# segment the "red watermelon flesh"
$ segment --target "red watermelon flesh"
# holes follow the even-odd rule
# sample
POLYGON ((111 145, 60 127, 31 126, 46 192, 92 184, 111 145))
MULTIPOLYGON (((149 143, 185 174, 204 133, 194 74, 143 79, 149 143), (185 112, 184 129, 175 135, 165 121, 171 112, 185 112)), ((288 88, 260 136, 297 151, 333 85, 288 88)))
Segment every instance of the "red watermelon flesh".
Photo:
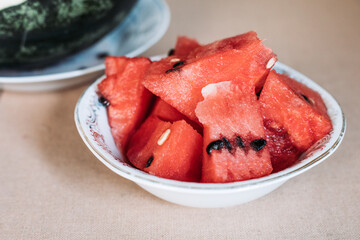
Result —
POLYGON ((162 121, 156 117, 150 115, 131 138, 129 142, 129 148, 128 146, 127 156, 129 160, 133 165, 139 169, 144 170, 147 161, 152 155, 153 149, 156 147, 157 141, 164 132, 171 127, 171 123, 169 122, 162 121))
POLYGON ((243 46, 250 45, 257 42, 261 42, 262 41, 258 39, 256 32, 252 31, 249 32, 244 34, 243 34, 220 40, 214 42, 195 49, 189 54, 189 58, 194 58, 192 59, 207 57, 205 56, 210 56, 219 52, 219 51, 223 51, 237 49, 241 49, 243 46))
POLYGON ((155 116, 164 121, 174 122, 180 120, 184 120, 189 124, 197 131, 202 135, 202 126, 198 123, 189 119, 189 118, 184 115, 161 99, 159 98, 158 98, 155 103, 153 109, 151 113, 152 116, 155 116))
POLYGON ((170 134, 168 138, 162 146, 157 148, 154 152, 154 159, 151 165, 143 170, 157 176, 171 179, 185 181, 192 181, 199 182, 201 175, 202 136, 183 120, 172 123, 170 130, 170 134))
POLYGON ((241 62, 243 68, 247 67, 251 73, 253 69, 256 75, 261 73, 256 72, 260 70, 255 68, 259 66, 263 73, 261 77, 254 75, 249 75, 250 79, 247 81, 249 81, 256 86, 256 91, 260 90, 264 83, 270 68, 276 63, 277 59, 275 54, 273 54, 272 50, 262 45, 262 41, 257 37, 257 33, 251 30, 250 32, 214 42, 195 49, 189 54, 188 58, 191 59, 188 61, 195 61, 202 58, 211 56, 220 52, 224 52, 235 49, 241 52, 245 55, 248 54, 248 61, 241 62), (255 61, 257 65, 253 66, 254 62, 255 61))
POLYGON ((277 172, 285 169, 289 167, 295 163, 299 158, 301 151, 295 147, 295 146, 291 141, 289 135, 285 129, 274 124, 274 122, 268 121, 264 121, 265 132, 268 150, 269 150, 270 154, 271 161, 273 169, 273 172, 277 172))
POLYGON ((130 141, 127 156, 130 162, 136 167, 150 174, 161 177, 171 179, 183 181, 192 181, 199 182, 201 174, 202 136, 183 120, 177 121, 172 124, 171 123, 162 121, 154 116, 150 116, 133 136, 130 141))
POLYGON ((161 60, 152 64, 143 82, 145 87, 168 103, 182 113, 191 119, 196 121, 195 110, 197 103, 203 99, 201 95, 201 89, 211 83, 226 81, 247 82, 254 85, 258 88, 262 86, 263 80, 269 72, 269 67, 268 62, 275 62, 276 57, 269 48, 263 46, 261 42, 256 36, 256 32, 250 32, 232 38, 221 40, 212 44, 200 47, 191 52, 188 59, 179 64, 176 56, 171 56, 161 60))
POLYGON ((285 75, 276 73, 275 71, 271 71, 265 83, 259 99, 263 115, 264 121, 268 122, 275 128, 283 128, 288 134, 291 141, 297 149, 302 152, 309 148, 310 146, 323 137, 332 129, 332 124, 326 112, 326 108, 319 94, 304 85, 285 75))
POLYGON ((190 52, 197 48, 201 46, 197 41, 197 40, 189 38, 185 36, 179 36, 177 39, 176 45, 174 51, 174 55, 175 55, 182 60, 188 59, 187 58, 190 52))
POLYGON ((109 56, 105 58, 105 72, 106 76, 117 75, 115 74, 121 73, 123 72, 128 62, 126 61, 124 61, 123 57, 121 57, 109 56))
POLYGON ((98 85, 98 89, 103 98, 105 98, 109 104, 107 108, 107 113, 112 134, 112 135, 117 146, 121 151, 125 151, 129 136, 134 132, 136 128, 140 125, 144 118, 152 101, 153 95, 146 89, 142 86, 141 81, 150 65, 150 60, 144 57, 140 58, 112 57, 106 59, 107 63, 111 62, 111 66, 107 71, 109 75, 98 85))
POLYGON ((202 182, 211 182, 215 183, 240 181, 269 175, 272 171, 270 156, 264 141, 265 136, 263 122, 259 104, 256 98, 254 87, 249 84, 238 84, 227 81, 222 83, 211 84, 203 88, 202 93, 205 99, 197 105, 196 111, 196 115, 204 127, 204 138, 202 176, 202 182))
POLYGON ((151 115, 158 117, 160 120, 173 122, 176 121, 181 120, 185 118, 186 117, 177 110, 170 105, 166 103, 166 102, 159 98, 157 98, 157 99, 152 110, 151 115))

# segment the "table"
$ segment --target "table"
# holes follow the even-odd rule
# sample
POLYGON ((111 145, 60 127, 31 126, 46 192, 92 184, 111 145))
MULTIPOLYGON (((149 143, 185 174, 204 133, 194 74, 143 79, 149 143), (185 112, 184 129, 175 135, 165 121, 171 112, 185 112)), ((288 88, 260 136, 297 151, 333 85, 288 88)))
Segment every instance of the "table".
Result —
POLYGON ((174 45, 177 35, 186 35, 197 38, 202 44, 255 29, 266 45, 276 52, 280 61, 298 70, 313 79, 335 96, 345 112, 348 126, 345 138, 339 149, 327 160, 309 171, 287 182, 269 195, 252 202, 234 207, 221 209, 200 209, 178 206, 154 197, 133 183, 113 173, 92 155, 80 138, 76 130, 73 118, 75 104, 82 92, 86 89, 86 85, 61 91, 40 93, 2 92, 0 98, 0 239, 360 239, 360 133, 359 123, 360 115, 360 2, 355 0, 340 1, 249 1, 212 1, 168 0, 172 16, 171 24, 165 36, 143 55, 148 56, 165 53, 174 45))

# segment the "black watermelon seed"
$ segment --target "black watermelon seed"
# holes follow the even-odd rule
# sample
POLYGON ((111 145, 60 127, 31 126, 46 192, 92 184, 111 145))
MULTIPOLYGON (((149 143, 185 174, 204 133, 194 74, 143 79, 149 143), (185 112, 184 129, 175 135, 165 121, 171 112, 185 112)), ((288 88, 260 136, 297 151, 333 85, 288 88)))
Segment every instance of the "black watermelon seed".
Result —
POLYGON ((239 148, 244 148, 245 146, 240 136, 236 136, 236 140, 237 146, 241 147, 239 148))
POLYGON ((96 55, 98 59, 102 59, 110 55, 106 52, 101 52, 96 55))
POLYGON ((150 166, 154 159, 154 157, 152 156, 147 160, 146 164, 146 168, 150 166))
POLYGON ((110 102, 103 96, 102 95, 99 99, 99 101, 103 106, 108 107, 110 104, 110 102))
POLYGON ((210 156, 210 154, 214 148, 214 150, 219 150, 224 147, 224 142, 221 140, 217 140, 215 141, 214 141, 210 143, 209 144, 206 149, 206 151, 210 156))
POLYGON ((306 95, 302 94, 300 95, 309 103, 311 103, 309 99, 306 95))
POLYGON ((250 145, 255 151, 259 151, 263 148, 264 148, 267 142, 265 141, 267 140, 260 138, 262 139, 256 139, 251 142, 250 145))
POLYGON ((178 71, 181 69, 179 68, 172 68, 168 70, 164 73, 169 73, 174 71, 178 71))
POLYGON ((175 50, 174 49, 170 49, 168 53, 168 56, 170 56, 174 55, 175 50))
POLYGON ((230 152, 231 152, 232 148, 231 143, 227 140, 229 139, 227 139, 224 137, 223 136, 222 140, 224 143, 226 149, 230 152))
POLYGON ((257 98, 258 100, 263 89, 263 87, 261 87, 259 91, 256 93, 257 98))
POLYGON ((186 63, 184 61, 180 61, 176 63, 173 65, 173 68, 175 68, 179 66, 183 65, 186 63))

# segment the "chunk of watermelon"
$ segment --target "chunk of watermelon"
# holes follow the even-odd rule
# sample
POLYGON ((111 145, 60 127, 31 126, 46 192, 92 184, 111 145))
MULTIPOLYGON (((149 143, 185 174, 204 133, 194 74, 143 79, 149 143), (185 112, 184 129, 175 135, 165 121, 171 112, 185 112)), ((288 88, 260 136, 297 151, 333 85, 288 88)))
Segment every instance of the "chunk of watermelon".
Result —
POLYGON ((262 45, 255 32, 248 33, 225 39, 197 48, 189 54, 189 57, 184 61, 176 62, 176 56, 171 56, 161 60, 152 64, 143 82, 145 87, 168 103, 182 113, 191 119, 196 121, 195 110, 197 103, 203 99, 201 95, 201 89, 211 83, 226 81, 247 82, 259 88, 261 87, 265 78, 276 59, 271 49, 262 45))
POLYGON ((176 45, 174 51, 174 55, 183 60, 186 60, 191 51, 201 46, 198 42, 197 40, 184 36, 179 36, 177 39, 176 45))
MULTIPOLYGON (((220 51, 224 51, 231 50, 235 49, 240 50, 245 46, 260 42, 262 41, 258 39, 256 32, 252 31, 246 33, 228 38, 217 41, 211 43, 195 49, 189 54, 189 58, 196 59, 197 59, 209 56, 216 54, 220 51)), ((271 49, 269 52, 271 53, 271 49)), ((254 52, 255 54, 258 52, 254 52)))
POLYGON ((278 131, 286 131, 290 140, 298 150, 302 152, 309 148, 310 146, 323 137, 332 129, 332 125, 326 111, 326 107, 320 95, 311 89, 291 78, 285 75, 276 73, 273 69, 269 74, 262 91, 259 99, 264 119, 268 124, 266 125, 271 125, 275 133, 274 129, 284 129, 278 131))
POLYGON ((152 112, 151 111, 151 116, 155 116, 164 121, 175 122, 175 121, 184 120, 189 124, 197 131, 202 135, 203 132, 201 124, 191 120, 187 117, 161 99, 159 98, 158 98, 155 103, 152 112))
POLYGON ((264 121, 265 132, 268 149, 270 153, 270 156, 273 169, 273 172, 277 172, 285 169, 289 167, 295 163, 299 158, 301 152, 291 141, 289 135, 285 129, 274 124, 274 122, 267 120, 264 121))
POLYGON ((170 105, 166 103, 166 102, 159 98, 157 98, 152 111, 150 115, 158 117, 160 120, 172 122, 184 119, 186 117, 170 105))
POLYGON ((259 104, 256 98, 254 86, 247 84, 238 84, 228 81, 214 84, 210 84, 201 90, 205 100, 199 103, 195 111, 198 118, 204 127, 204 142, 202 174, 202 182, 211 182, 215 183, 239 181, 266 176, 272 172, 272 167, 269 153, 266 146, 263 122, 259 104))
POLYGON ((130 162, 136 167, 153 175, 165 178, 183 181, 190 181, 199 182, 201 175, 201 165, 202 143, 202 136, 183 120, 177 121, 173 123, 162 121, 156 117, 150 116, 141 126, 138 130, 132 137, 130 141, 127 156, 130 162))
POLYGON ((107 77, 114 75, 120 74, 125 71, 124 70, 128 63, 128 61, 126 61, 121 57, 109 56, 105 58, 105 73, 107 77))
POLYGON ((107 112, 112 134, 115 142, 120 151, 125 151, 129 136, 134 132, 136 128, 140 125, 144 118, 152 101, 153 95, 148 90, 144 88, 141 82, 145 74, 151 63, 149 59, 143 57, 139 58, 113 57, 108 57, 106 60, 106 71, 107 77, 102 82, 98 84, 98 90, 102 96, 101 99, 105 98, 109 105, 107 108, 107 112))

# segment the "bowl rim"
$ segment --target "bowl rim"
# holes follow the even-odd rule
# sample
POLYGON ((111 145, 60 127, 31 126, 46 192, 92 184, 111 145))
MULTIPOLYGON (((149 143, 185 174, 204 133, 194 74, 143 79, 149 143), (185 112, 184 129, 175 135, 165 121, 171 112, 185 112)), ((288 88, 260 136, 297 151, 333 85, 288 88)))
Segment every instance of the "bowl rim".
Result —
POLYGON ((75 123, 78 131, 85 144, 96 157, 109 168, 116 173, 138 184, 153 187, 177 191, 188 192, 215 193, 223 192, 224 193, 238 191, 243 191, 252 188, 262 187, 268 185, 284 182, 289 179, 298 175, 315 166, 324 160, 334 152, 338 148, 344 137, 346 129, 346 119, 343 111, 336 99, 322 87, 307 77, 288 66, 277 61, 276 66, 280 68, 298 75, 317 88, 317 93, 320 90, 334 103, 336 108, 340 111, 341 128, 338 135, 334 141, 334 143, 318 156, 301 166, 297 164, 279 172, 270 174, 270 175, 259 178, 242 181, 227 183, 209 183, 187 182, 167 179, 151 175, 136 168, 115 163, 116 159, 111 160, 106 157, 107 153, 104 154, 99 147, 94 146, 93 141, 86 136, 85 131, 80 121, 79 108, 86 94, 96 91, 97 85, 106 76, 104 75, 98 79, 86 89, 77 102, 74 113, 75 123))

